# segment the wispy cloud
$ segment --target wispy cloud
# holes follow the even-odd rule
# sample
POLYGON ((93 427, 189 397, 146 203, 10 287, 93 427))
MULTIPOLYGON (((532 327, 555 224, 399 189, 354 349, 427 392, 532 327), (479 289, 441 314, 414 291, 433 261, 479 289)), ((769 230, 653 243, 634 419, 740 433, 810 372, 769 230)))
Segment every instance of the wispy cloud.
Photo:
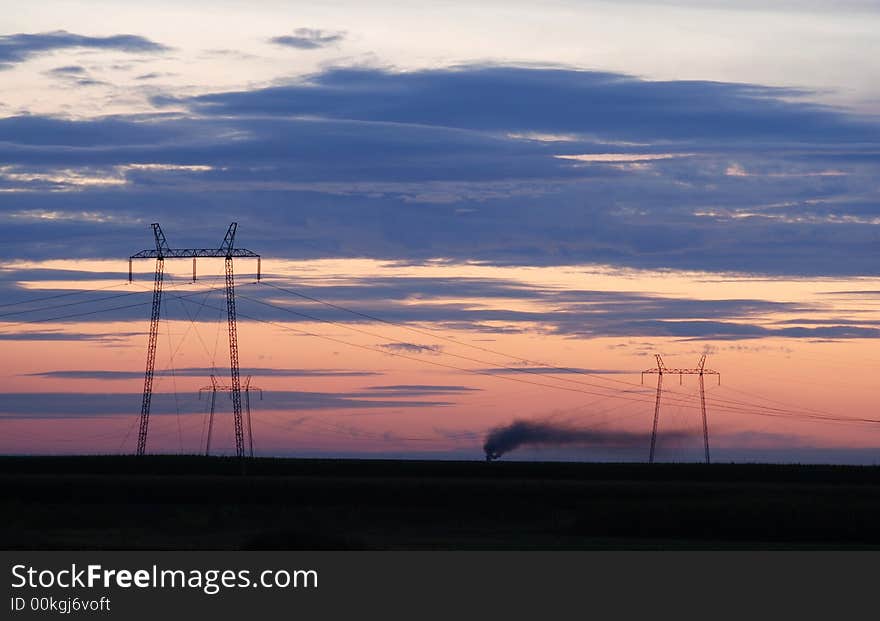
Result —
MULTIPOLYGON (((684 340, 744 340, 777 337, 795 339, 871 339, 880 337, 880 322, 854 308, 851 312, 842 309, 830 316, 827 305, 815 302, 790 302, 752 298, 702 299, 698 297, 665 296, 649 292, 544 288, 503 278, 378 277, 346 278, 337 286, 325 284, 304 289, 319 299, 359 309, 356 316, 337 309, 316 310, 312 301, 291 298, 281 307, 275 289, 242 287, 240 304, 243 321, 254 315, 268 321, 311 322, 317 316, 334 322, 359 323, 372 321, 371 316, 402 324, 432 324, 449 330, 494 333, 541 331, 546 334, 580 338, 625 337, 663 337, 684 340), (264 300, 273 300, 271 307, 258 303, 264 300), (506 304, 505 299, 518 300, 517 305, 506 304), (413 304, 414 299, 424 300, 425 304, 413 304)), ((120 294, 112 291, 92 298, 78 321, 98 323, 113 320, 142 319, 150 294, 148 290, 123 293, 127 299, 116 301, 120 294)), ((435 356, 455 346, 428 342, 395 341, 375 343, 375 347, 391 354, 435 356)), ((358 376, 362 373, 344 369, 288 369, 254 368, 241 371, 252 375, 303 376, 358 376)), ((23 306, 20 312, 9 312, 6 320, 13 323, 20 320, 44 321, 51 326, 59 311, 52 308, 37 310, 23 306)), ((126 379, 140 375, 110 371, 61 371, 44 372, 51 377, 101 377, 107 379, 126 379)), ((27 273, 13 269, 6 282, 0 277, 0 293, 6 292, 10 299, 26 300, 28 296, 15 283, 27 273)), ((549 369, 524 362, 522 373, 620 373, 619 369, 549 369)), ((11 334, 2 338, 53 340, 87 338, 43 330, 31 336, 11 334)), ((222 310, 219 294, 208 290, 188 302, 222 310)), ((68 279, 82 274, 49 270, 36 272, 28 278, 68 279)), ((186 306, 168 305, 166 319, 187 320, 186 306)), ((206 377, 214 371, 206 366, 181 369, 178 374, 206 377)), ((302 291, 301 283, 296 281, 284 283, 302 291)))
POLYGON ((397 353, 420 354, 426 353, 429 354, 438 354, 443 350, 442 346, 436 344, 426 345, 411 343, 399 342, 401 343, 390 343, 380 344, 379 347, 388 351, 397 353))
POLYGON ((307 50, 325 47, 342 41, 345 37, 345 32, 336 32, 310 28, 298 28, 293 31, 293 35, 286 35, 273 37, 269 41, 272 43, 283 46, 307 50))
POLYGON ((379 396, 416 396, 439 395, 465 394, 482 390, 476 388, 460 385, 435 385, 422 384, 418 385, 399 385, 369 386, 363 394, 366 396, 372 395, 379 396))
POLYGON ((96 333, 68 332, 60 330, 48 330, 44 331, 34 331, 12 332, 0 333, 0 341, 77 341, 114 342, 123 341, 134 336, 140 336, 141 332, 96 333))
POLYGON ((0 36, 0 69, 5 69, 39 54, 65 49, 78 48, 102 49, 136 53, 154 53, 167 51, 171 48, 141 36, 129 34, 121 34, 104 37, 87 36, 59 30, 50 32, 36 33, 19 33, 0 36))
MULTIPOLYGON (((362 377, 382 375, 378 372, 348 370, 344 369, 306 369, 251 367, 245 367, 240 369, 241 374, 259 377, 362 377)), ((119 380, 138 379, 143 377, 143 372, 137 371, 93 370, 54 370, 28 374, 30 376, 64 379, 86 379, 119 380)), ((185 367, 173 370, 174 376, 199 377, 206 377, 212 374, 225 375, 225 369, 218 370, 210 367, 185 367)), ((171 371, 157 372, 157 375, 172 375, 171 371)))
POLYGON ((82 76, 88 74, 84 67, 77 65, 68 65, 54 68, 48 71, 49 74, 57 76, 82 76))
POLYGON ((600 369, 572 367, 549 367, 518 366, 514 367, 488 368, 480 370, 481 373, 486 373, 502 375, 511 374, 542 374, 553 375, 576 374, 594 375, 605 374, 631 374, 633 371, 609 369, 600 369))
MULTIPOLYGON (((0 402, 0 419, 42 419, 87 418, 111 416, 129 416, 140 405, 141 393, 94 393, 72 392, 58 393, 38 392, 18 393, 6 392, 0 402)), ((361 393, 277 391, 265 391, 260 407, 262 411, 288 411, 357 409, 420 408, 443 407, 452 404, 444 401, 404 399, 395 399, 396 395, 388 395, 383 398, 367 398, 361 393)), ((204 401, 199 402, 199 394, 191 392, 173 393, 154 393, 151 414, 161 415, 176 414, 191 414, 204 412, 204 401)))

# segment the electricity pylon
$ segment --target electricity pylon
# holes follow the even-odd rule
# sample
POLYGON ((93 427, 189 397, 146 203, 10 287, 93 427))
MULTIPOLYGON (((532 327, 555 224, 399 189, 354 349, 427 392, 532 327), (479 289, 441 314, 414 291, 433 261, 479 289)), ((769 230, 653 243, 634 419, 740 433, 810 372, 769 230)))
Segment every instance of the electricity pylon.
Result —
MULTIPOLYGON (((210 455, 210 449, 213 425, 217 392, 229 392, 230 396, 233 390, 232 386, 226 385, 219 382, 214 374, 210 375, 211 385, 202 387, 199 391, 200 398, 203 391, 211 391, 211 401, 206 443, 205 456, 210 455)), ((251 386, 251 375, 245 379, 243 391, 245 395, 245 407, 250 457, 254 458, 254 453, 252 425, 249 395, 250 391, 259 391, 261 401, 263 396, 263 390, 256 386, 251 386)))
POLYGON ((152 308, 142 404, 137 449, 137 455, 144 455, 146 447, 159 321, 164 270, 164 259, 169 258, 193 258, 193 280, 196 280, 196 257, 221 257, 225 259, 226 295, 230 354, 231 393, 233 402, 237 457, 245 457, 242 423, 241 392, 241 384, 239 374, 237 331, 234 285, 233 257, 252 257, 257 259, 257 280, 260 280, 261 259, 259 255, 249 250, 234 247, 234 239, 238 223, 232 222, 229 227, 219 249, 182 248, 176 249, 169 248, 159 223, 151 223, 157 248, 140 251, 129 258, 129 282, 132 282, 132 264, 134 259, 156 258, 152 308))
POLYGON ((663 374, 679 374, 681 385, 683 375, 699 375, 699 383, 706 464, 710 464, 709 440, 704 381, 704 375, 716 375, 720 386, 720 373, 716 371, 705 368, 706 354, 702 355, 696 368, 682 368, 670 369, 666 367, 660 355, 655 353, 657 368, 642 371, 642 383, 644 383, 644 374, 654 374, 658 375, 649 459, 649 463, 654 463, 655 450, 661 400, 663 374))

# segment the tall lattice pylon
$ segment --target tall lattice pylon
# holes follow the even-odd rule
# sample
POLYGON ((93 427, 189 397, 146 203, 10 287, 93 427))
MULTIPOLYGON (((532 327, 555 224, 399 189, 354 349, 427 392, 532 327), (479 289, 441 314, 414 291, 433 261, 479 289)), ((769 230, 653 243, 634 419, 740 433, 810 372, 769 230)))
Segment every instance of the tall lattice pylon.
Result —
MULTIPOLYGON (((203 391, 211 391, 210 412, 208 423, 205 451, 206 456, 210 455, 214 419, 216 402, 216 396, 218 392, 228 392, 232 397, 233 387, 222 383, 212 374, 210 378, 212 384, 202 387, 199 391, 200 398, 203 391)), ((254 456, 253 431, 251 417, 250 400, 249 396, 251 391, 259 391, 261 400, 263 395, 262 389, 256 386, 251 385, 251 375, 245 379, 243 390, 245 397, 245 407, 250 458, 254 456)))
POLYGON ((666 367, 660 355, 655 353, 657 364, 656 368, 646 370, 642 372, 642 382, 644 382, 644 374, 657 374, 657 382, 654 413, 649 458, 649 464, 654 462, 661 401, 663 377, 664 374, 679 374, 681 384, 684 375, 698 375, 705 451, 705 463, 710 464, 709 436, 705 394, 704 375, 716 375, 720 386, 720 372, 705 368, 707 354, 702 354, 697 367, 693 368, 680 368, 670 369, 666 367))
POLYGON ((132 266, 134 259, 156 259, 152 309, 137 450, 138 455, 145 455, 148 430, 156 347, 160 314, 164 268, 164 260, 168 258, 193 258, 193 280, 196 280, 196 257, 216 257, 225 259, 226 290, 230 359, 230 369, 237 456, 244 457, 245 453, 242 418, 241 391, 238 357, 237 323, 235 305, 233 258, 252 257, 257 259, 257 281, 261 276, 261 256, 249 250, 233 246, 238 223, 232 222, 229 227, 219 249, 193 248, 169 248, 159 223, 151 223, 157 248, 140 251, 129 258, 129 282, 133 281, 132 266))

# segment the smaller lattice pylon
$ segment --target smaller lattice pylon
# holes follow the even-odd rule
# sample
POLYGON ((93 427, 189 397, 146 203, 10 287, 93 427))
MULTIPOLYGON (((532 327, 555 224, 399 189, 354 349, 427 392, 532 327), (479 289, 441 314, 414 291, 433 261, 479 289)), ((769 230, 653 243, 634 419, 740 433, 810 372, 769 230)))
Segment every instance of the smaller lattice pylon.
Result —
MULTIPOLYGON (((210 410, 205 451, 207 457, 210 453, 211 441, 216 403, 216 396, 218 392, 226 392, 230 394, 231 399, 235 388, 219 381, 213 373, 210 377, 212 383, 199 389, 199 399, 204 391, 210 391, 211 395, 210 410)), ((251 375, 245 379, 243 390, 245 397, 245 402, 247 429, 250 457, 254 458, 254 449, 249 395, 251 391, 259 391, 261 401, 263 396, 263 392, 262 388, 251 385, 251 375)))
POLYGON ((645 374, 656 374, 658 378, 657 382, 654 413, 649 458, 649 464, 654 462, 661 399, 663 375, 678 374, 682 383, 684 375, 698 375, 704 440, 705 458, 706 463, 710 464, 709 439, 704 380, 704 375, 716 375, 720 386, 721 377, 718 371, 705 368, 707 354, 702 354, 697 367, 693 368, 667 368, 659 354, 655 354, 657 364, 656 368, 645 370, 641 374, 643 384, 645 374))

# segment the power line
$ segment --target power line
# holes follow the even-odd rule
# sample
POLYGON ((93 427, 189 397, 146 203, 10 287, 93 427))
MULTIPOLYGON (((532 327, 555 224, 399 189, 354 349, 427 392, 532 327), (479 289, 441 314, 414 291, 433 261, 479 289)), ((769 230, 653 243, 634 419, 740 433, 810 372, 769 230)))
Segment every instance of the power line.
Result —
MULTIPOLYGON (((373 321, 400 328, 425 336, 436 338, 449 342, 481 351, 558 371, 567 374, 578 374, 592 377, 606 381, 632 385, 636 384, 604 377, 578 369, 558 366, 517 356, 445 336, 434 330, 415 328, 409 325, 391 321, 366 313, 361 312, 290 289, 274 285, 264 279, 261 283, 275 289, 339 310, 373 321)), ((553 378, 559 381, 566 381, 570 383, 584 383, 570 378, 553 378)), ((518 372, 527 372, 527 370, 510 367, 503 367, 518 372)), ((483 364, 491 364, 495 363, 483 362, 483 364)))
MULTIPOLYGON (((345 345, 379 353, 385 355, 406 359, 422 363, 474 374, 483 375, 500 379, 533 385, 570 391, 604 397, 609 397, 641 402, 643 400, 605 393, 592 392, 568 387, 525 380, 521 378, 498 374, 479 369, 471 369, 416 357, 405 354, 356 343, 330 336, 294 328, 278 322, 264 319, 243 313, 239 313, 239 315, 253 321, 270 325, 305 336, 315 337, 345 345)), ((301 313, 280 307, 242 295, 242 298, 269 306, 274 306, 280 310, 302 315, 301 313)), ((306 317, 317 321, 322 320, 308 316, 306 317)))
POLYGON ((0 304, 0 308, 2 308, 24 304, 28 304, 36 302, 87 293, 93 293, 97 292, 118 286, 117 282, 104 287, 86 290, 77 290, 64 293, 38 297, 27 300, 0 304))
MULTIPOLYGON (((740 394, 780 405, 786 406, 791 405, 779 400, 764 396, 754 392, 750 393, 745 391, 734 388, 725 384, 721 387, 725 390, 734 392, 740 394)), ((834 416, 833 413, 808 407, 802 407, 801 410, 805 412, 823 415, 834 416)))
MULTIPOLYGON (((80 317, 93 315, 118 310, 122 310, 146 305, 151 302, 146 301, 125 305, 115 306, 107 308, 88 311, 32 320, 15 322, 4 322, 2 327, 7 327, 51 322, 80 317)), ((183 294, 177 297, 184 298, 202 294, 205 291, 199 291, 188 294, 183 294)), ((0 334, 13 334, 8 331, 0 334)), ((134 292, 126 295, 134 295, 134 292)))
POLYGON ((27 309, 18 311, 14 311, 0 314, 0 317, 3 317, 17 315, 28 313, 41 312, 74 306, 94 302, 102 302, 122 297, 137 295, 141 292, 132 292, 130 291, 110 296, 106 296, 101 298, 94 298, 73 302, 54 305, 33 309, 27 309))
MULTIPOLYGON (((207 288, 204 292, 206 296, 196 310, 194 315, 190 313, 189 309, 182 301, 178 299, 180 306, 190 323, 175 351, 175 355, 182 346, 190 331, 193 331, 205 351, 206 355, 211 356, 211 354, 202 338, 197 326, 196 321, 204 309, 208 299, 212 293, 221 289, 215 285, 219 277, 216 277, 207 288)), ((174 283, 173 278, 169 277, 168 282, 174 288, 178 288, 174 283)))
MULTIPOLYGON (((388 351, 365 345, 350 342, 337 338, 292 328, 275 322, 241 314, 249 319, 277 326, 300 334, 324 339, 339 343, 437 366, 533 385, 604 397, 608 397, 642 403, 646 403, 645 399, 631 398, 621 395, 613 395, 565 386, 537 382, 507 375, 502 375, 478 369, 470 369, 395 352, 388 351)), ((880 423, 879 419, 873 419, 812 414, 727 400, 715 400, 740 404, 736 405, 715 404, 716 410, 764 415, 768 409, 776 416, 785 416, 820 421, 872 423, 880 423), (759 406, 763 410, 754 410, 759 406)), ((315 317, 246 296, 240 296, 246 299, 315 321, 336 325, 384 339, 400 342, 388 337, 335 322, 315 317)), ((702 406, 693 405, 690 400, 677 399, 669 400, 683 407, 697 409, 702 406)), ((443 354, 478 362, 482 364, 491 364, 486 362, 464 356, 442 352, 443 354)), ((518 372, 528 370, 512 367, 497 367, 518 372)), ((598 386, 599 389, 608 390, 607 386, 598 386)), ((684 393, 674 392, 679 398, 684 393)), ((692 395, 685 395, 693 399, 692 395)))
MULTIPOLYGON (((397 344, 406 344, 396 339, 366 330, 350 326, 350 325, 314 316, 250 297, 242 296, 246 299, 264 305, 311 320, 338 326, 385 340, 389 340, 397 344)), ((516 373, 523 373, 537 375, 544 377, 547 375, 527 368, 511 367, 500 365, 493 362, 453 353, 447 352, 438 352, 442 355, 445 355, 484 365, 488 365, 499 369, 516 373)), ((568 378, 552 376, 553 380, 566 382, 596 388, 602 390, 610 390, 611 387, 575 380, 568 378)), ((474 346, 439 335, 435 335, 446 340, 451 340, 455 342, 500 355, 522 360, 526 361, 528 360, 515 356, 504 354, 485 348, 478 346, 474 346)), ((548 368, 562 370, 566 372, 579 372, 576 370, 556 367, 543 363, 538 363, 534 361, 527 361, 533 364, 539 364, 548 368)), ((609 380, 624 384, 641 388, 639 384, 632 383, 619 380, 609 380)), ((684 396, 689 398, 691 396, 675 391, 669 391, 669 393, 674 394, 680 397, 684 396)), ((401 327, 406 328, 408 327, 379 319, 376 319, 384 323, 401 327)), ((528 382, 536 385, 549 386, 554 385, 534 382, 528 382)), ((349 311, 356 314, 369 317, 371 316, 355 311, 349 311)), ((595 395, 601 394, 587 391, 579 391, 595 395)), ((336 308, 345 309, 338 305, 329 304, 336 308)), ((478 372, 477 370, 469 369, 464 369, 469 372, 478 372)), ((582 373, 583 374, 595 377, 599 377, 594 374, 582 373)), ((494 376, 498 376, 493 373, 482 373, 494 376)), ((752 405, 739 402, 740 405, 752 405)), ((318 301, 317 298, 309 298, 318 301)), ((600 395, 606 396, 604 392, 600 395)), ((419 330, 411 329, 419 332, 419 330)))
MULTIPOLYGON (((559 366, 506 353, 486 347, 447 337, 434 330, 416 328, 399 322, 390 321, 371 314, 358 311, 291 289, 272 284, 263 280, 262 283, 277 290, 305 299, 373 321, 400 328, 416 333, 504 357, 568 374, 575 374, 591 377, 598 380, 636 387, 641 385, 629 381, 606 377, 579 369, 559 366)), ((796 409, 772 407, 752 402, 715 397, 717 404, 725 403, 737 406, 768 408, 780 412, 799 413, 801 408, 796 409)), ((554 376, 553 380, 605 389, 610 389, 610 387, 576 380, 571 378, 554 376)), ((500 367, 518 373, 530 373, 545 376, 532 370, 514 367, 500 367)), ((688 399, 693 398, 692 396, 673 389, 667 389, 665 393, 688 399)), ((348 327, 348 325, 308 316, 299 312, 300 315, 320 321, 348 327)), ((445 352, 440 353, 472 361, 476 359, 445 352)), ((486 361, 480 361, 481 364, 500 366, 486 361)), ((835 416, 830 412, 821 412, 829 416, 835 416)), ((288 309, 281 309, 290 312, 297 313, 288 309)), ((810 408, 802 408, 815 411, 810 408)))
MULTIPOLYGON (((121 310, 143 306, 149 303, 145 301, 132 304, 112 307, 109 308, 70 314, 59 316, 11 323, 7 323, 4 327, 42 323, 57 321, 73 318, 93 315, 116 310, 121 310)), ((2 333, 5 334, 12 334, 10 333, 2 333)))
MULTIPOLYGON (((339 338, 295 328, 278 322, 242 313, 238 314, 243 317, 252 321, 269 325, 304 336, 318 338, 339 344, 409 360, 428 365, 530 385, 628 401, 638 403, 648 403, 650 400, 618 394, 603 393, 566 386, 545 383, 479 369, 468 368, 391 351, 348 341, 339 338)), ((851 423, 862 423, 879 424, 880 420, 867 418, 812 414, 740 402, 745 407, 717 403, 716 410, 732 413, 741 413, 766 416, 794 418, 816 422, 851 423)), ((353 330, 351 326, 319 318, 246 296, 239 296, 248 300, 315 321, 337 325, 353 330)), ((686 395, 689 400, 673 399, 669 400, 681 407, 696 409, 701 406, 693 404, 693 395, 686 395)), ((168 293, 174 297, 182 298, 189 297, 168 293)), ((395 341, 383 335, 379 335, 380 338, 395 341)), ((603 391, 611 387, 599 386, 603 391)), ((513 366, 507 369, 521 371, 513 366)), ((375 333, 358 330, 375 336, 375 333)), ((206 306, 215 310, 219 307, 206 306)))
MULTIPOLYGON (((243 316, 256 321, 267 323, 305 335, 324 339, 385 354, 474 374, 484 375, 501 379, 540 386, 560 389, 603 397, 613 396, 606 393, 601 393, 563 386, 532 381, 479 369, 471 369, 416 357, 375 347, 354 343, 337 338, 292 328, 279 323, 242 314, 243 316)), ((405 343, 384 335, 296 311, 244 295, 240 297, 259 304, 267 306, 314 321, 338 326, 384 340, 388 340, 400 345, 405 343)), ((448 352, 441 352, 441 354, 505 370, 519 372, 529 372, 529 370, 512 367, 504 367, 487 361, 448 352)), ((610 390, 605 386, 593 386, 602 390, 610 390)), ((532 374, 544 376, 533 371, 532 374)))
MULTIPOLYGON (((417 333, 439 338, 457 344, 566 373, 574 373, 589 376, 603 381, 638 387, 635 383, 601 376, 578 369, 562 367, 501 352, 448 337, 435 331, 423 330, 383 319, 370 314, 358 311, 289 289, 266 283, 270 287, 378 322, 408 330, 417 333)), ((837 416, 832 413, 809 408, 801 408, 797 410, 769 406, 752 402, 716 397, 717 405, 722 405, 725 410, 736 411, 753 412, 756 407, 782 414, 796 415, 816 420, 850 420, 862 422, 873 421, 873 419, 857 419, 837 416), (803 416, 806 411, 817 416, 803 416)), ((87 316, 145 305, 147 301, 135 304, 115 306, 97 310, 5 324, 7 326, 24 325, 56 321, 87 316)), ((313 316, 252 298, 246 299, 312 320, 340 326, 401 344, 401 341, 344 324, 313 316)), ((514 367, 506 367, 487 361, 448 352, 441 354, 502 369, 512 372, 545 376, 532 370, 514 367)), ((135 294, 134 292, 128 292, 98 300, 87 300, 32 310, 26 312, 37 312, 95 301, 102 301, 135 294)), ((553 376, 554 381, 583 385, 608 391, 611 387, 575 380, 570 378, 553 376)), ((668 393, 689 399, 693 397, 670 389, 668 393)), ((42 299, 85 293, 84 290, 56 296, 47 296, 42 299)), ((203 309, 210 293, 217 289, 211 288, 200 306, 199 311, 203 309)), ((204 293, 201 291, 174 297, 182 298, 204 293)), ((553 385, 539 382, 524 382, 548 387, 553 385)), ((587 394, 598 395, 590 391, 581 391, 587 394)), ((407 357, 411 359, 427 362, 423 359, 407 357)), ((474 373, 474 369, 466 369, 467 372, 474 373)), ((380 353, 391 354, 386 349, 380 353)), ((189 316, 191 323, 195 322, 193 317, 189 316)), ((114 284, 102 289, 118 286, 114 284)), ((497 377, 495 373, 487 373, 497 377)))
MULTIPOLYGON (((472 369, 394 352, 333 337, 290 327, 280 323, 240 313, 243 317, 302 335, 314 337, 346 345, 444 368, 537 386, 562 390, 606 398, 612 398, 641 403, 650 402, 643 399, 628 397, 624 395, 604 393, 553 384, 533 381, 507 375, 502 375, 479 369, 472 369)), ((315 321, 337 325, 376 336, 376 334, 353 328, 344 324, 318 318, 246 296, 240 296, 246 299, 315 321)), ((805 419, 844 422, 865 422, 880 423, 880 420, 866 419, 851 419, 828 416, 824 417, 799 415, 801 413, 769 408, 779 410, 778 416, 800 417, 805 419)), ((716 409, 729 412, 738 412, 756 414, 764 414, 753 407, 742 407, 719 404, 716 409)), ((670 400, 680 406, 696 409, 700 407, 687 400, 679 399, 670 400)), ((379 338, 394 340, 379 334, 379 338)), ((604 391, 610 387, 598 386, 604 391)), ((511 367, 510 370, 520 370, 511 367)), ((481 360, 481 364, 488 364, 481 360)))
MULTIPOLYGON (((245 299, 314 321, 338 326, 376 338, 389 341, 402 346, 407 344, 392 337, 346 324, 300 312, 248 296, 240 296, 245 299)), ((493 362, 449 352, 439 352, 440 354, 483 365, 487 365, 498 369, 518 373, 525 373, 545 377, 546 375, 530 369, 503 366, 493 362)), ((608 391, 609 387, 552 376, 553 380, 585 385, 608 391)), ((385 349, 380 351, 388 353, 385 349)))

